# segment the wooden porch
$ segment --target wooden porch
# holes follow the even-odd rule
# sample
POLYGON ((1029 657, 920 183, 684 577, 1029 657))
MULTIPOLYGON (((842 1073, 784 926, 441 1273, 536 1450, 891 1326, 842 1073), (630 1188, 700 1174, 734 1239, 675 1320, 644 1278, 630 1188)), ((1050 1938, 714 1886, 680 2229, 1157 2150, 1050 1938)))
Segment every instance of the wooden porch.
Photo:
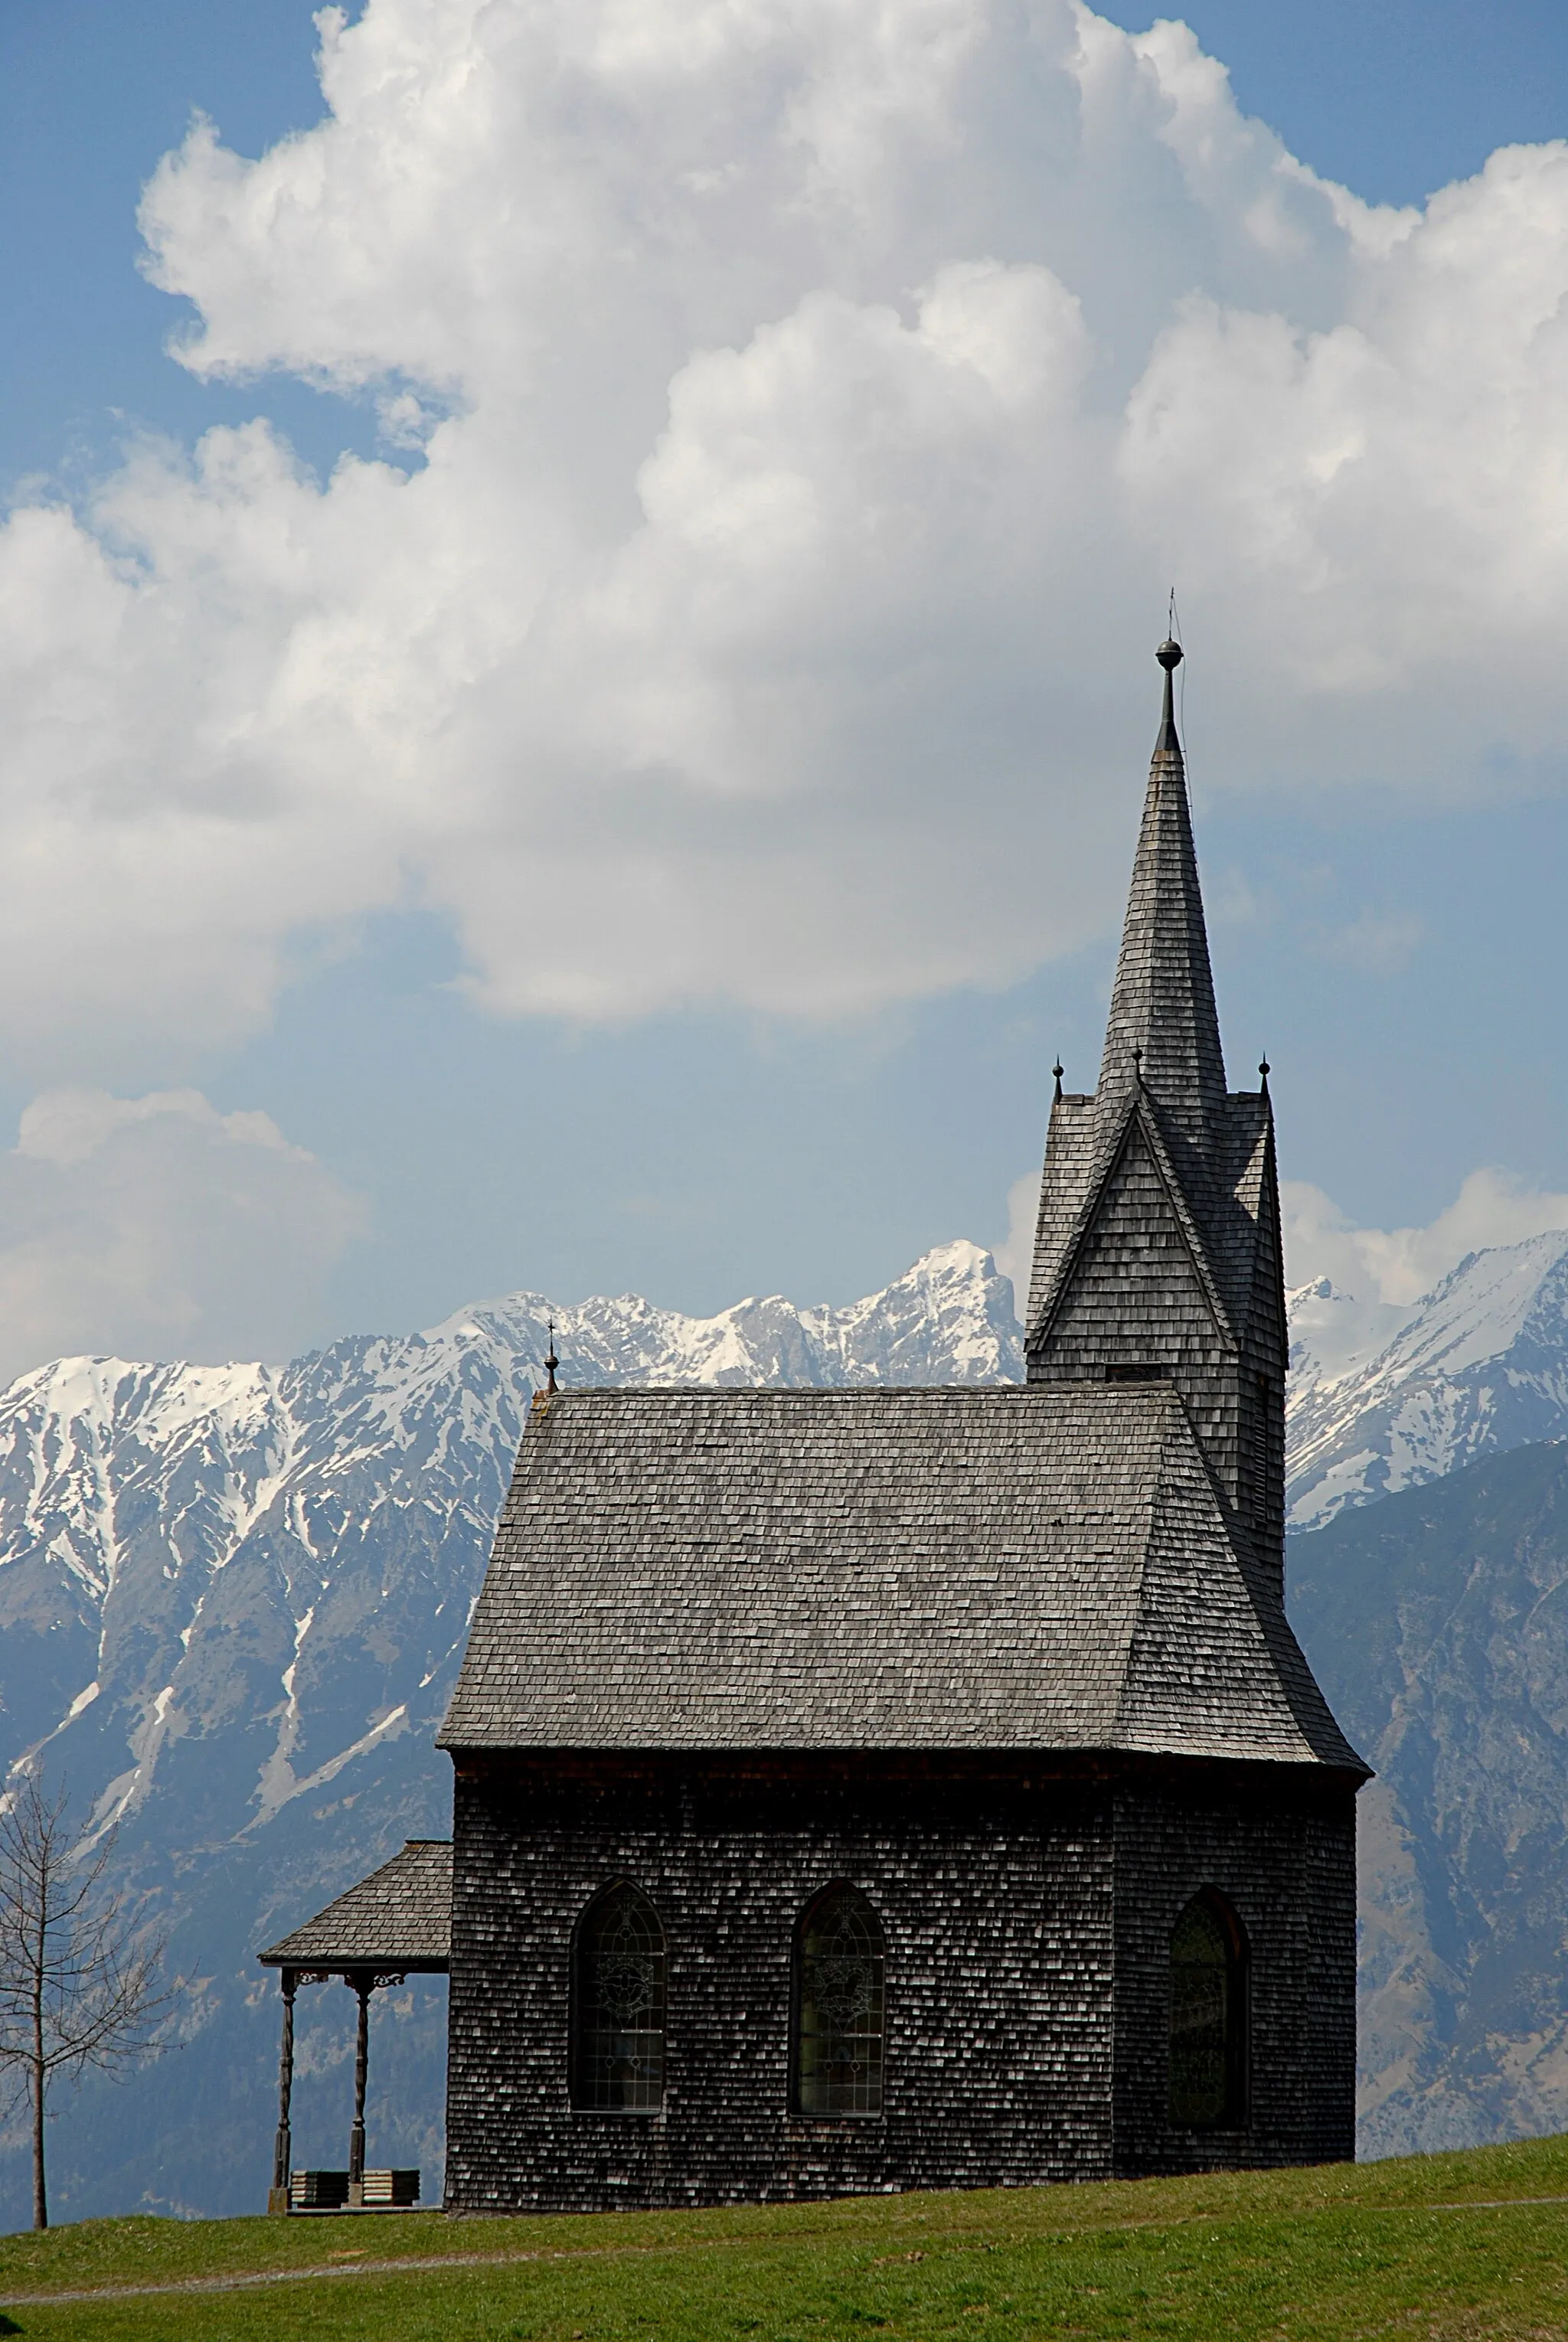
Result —
POLYGON ((377 1988, 401 1985, 409 1974, 446 1974, 449 1970, 452 1842, 416 1840, 280 1942, 257 1955, 261 1964, 279 1969, 283 2002, 278 2119, 267 2210, 272 2213, 381 2212, 411 2208, 418 2200, 420 2174, 415 2170, 366 2170, 365 2122, 370 1998, 377 1988), (291 2166, 295 1999, 299 1986, 328 1982, 339 1977, 358 1998, 354 2103, 346 2170, 295 2172, 291 2166))

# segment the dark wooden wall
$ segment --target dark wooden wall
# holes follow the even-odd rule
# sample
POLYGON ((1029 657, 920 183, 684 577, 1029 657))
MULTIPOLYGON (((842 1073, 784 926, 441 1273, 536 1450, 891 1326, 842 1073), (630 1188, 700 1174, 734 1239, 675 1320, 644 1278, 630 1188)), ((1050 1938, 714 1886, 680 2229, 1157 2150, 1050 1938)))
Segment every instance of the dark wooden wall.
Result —
POLYGON ((1268 2040, 1255 2082, 1281 2101, 1216 2159, 1232 2164, 1303 2161, 1352 2151, 1336 2111, 1353 2086, 1353 1973, 1339 1942, 1353 1885, 1349 1786, 1320 1777, 1279 1806, 1278 1767, 1201 1767, 1172 1788, 1167 1768, 882 1756, 814 1759, 567 1758, 457 1763, 446 2202, 457 2211, 625 2208, 1105 2177, 1119 2170, 1204 2167, 1215 2156, 1170 2140, 1164 2121, 1164 1913, 1207 1883, 1231 1894, 1256 1946, 1254 1991, 1268 2040), (878 1911, 887 1939, 887 2090, 882 2117, 823 2120, 791 2115, 788 2096, 792 1941, 802 1907, 840 1878, 861 1887, 878 1911), (668 1947, 667 2082, 660 2114, 574 2110, 568 2095, 570 1940, 589 1898, 618 1876, 634 1879, 660 1912, 668 1947), (1323 2077, 1303 2089, 1286 2044, 1315 2041, 1323 2077), (1303 1816, 1302 1798, 1336 1806, 1337 1821, 1303 1816), (1299 1943, 1322 1938, 1324 1957, 1303 1960, 1299 1943))

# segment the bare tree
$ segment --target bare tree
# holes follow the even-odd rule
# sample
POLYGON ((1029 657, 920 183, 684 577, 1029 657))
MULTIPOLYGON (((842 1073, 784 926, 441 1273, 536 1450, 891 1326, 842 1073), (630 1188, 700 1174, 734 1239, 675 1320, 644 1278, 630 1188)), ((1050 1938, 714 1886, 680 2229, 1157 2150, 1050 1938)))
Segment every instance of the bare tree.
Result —
POLYGON ((68 1820, 66 1792, 48 1797, 31 1774, 9 1790, 0 1809, 0 2064, 10 2068, 32 2117, 34 2228, 47 2227, 45 2121, 48 2092, 59 2077, 77 2083, 89 2068, 118 2072, 151 2050, 170 1997, 156 1982, 165 1947, 161 1937, 136 1926, 134 1912, 106 1877, 115 1842, 114 1830, 84 1846, 68 1820))

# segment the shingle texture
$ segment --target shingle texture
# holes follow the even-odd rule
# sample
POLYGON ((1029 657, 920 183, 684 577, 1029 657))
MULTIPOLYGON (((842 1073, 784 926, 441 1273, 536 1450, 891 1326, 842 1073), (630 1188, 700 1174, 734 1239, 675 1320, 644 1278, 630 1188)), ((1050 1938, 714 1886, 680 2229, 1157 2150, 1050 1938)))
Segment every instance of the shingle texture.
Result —
POLYGON ((1137 1077, 1134 1051, 1141 1057, 1142 1079, 1164 1100, 1191 1139, 1203 1146, 1215 1137, 1226 1101, 1225 1080, 1183 761, 1173 728, 1154 752, 1131 884, 1103 1055, 1098 1093, 1103 1099, 1127 1090, 1137 1077))
POLYGON ((869 1766, 836 1777, 807 1764, 774 1774, 692 1757, 586 1773, 540 1766, 457 1783, 458 1884, 448 2111, 447 2203, 461 2211, 573 2209, 834 2196, 874 2188, 996 2185, 1112 2176, 1113 1906, 1110 1801, 1091 1787, 892 1777, 869 1766), (667 2082, 657 2115, 604 2114, 569 2106, 564 2081, 573 1928, 592 1895, 615 1877, 632 1877, 654 1903, 669 1947, 667 2082), (880 2117, 817 2119, 791 2113, 792 1952, 803 1907, 834 1881, 854 1883, 872 1899, 887 1942, 888 2094, 880 2117))
POLYGON ((1124 1785, 1114 1799, 1114 2129, 1118 2176, 1351 2158, 1354 2150, 1355 2012, 1354 1799, 1343 1791, 1314 1794, 1310 1781, 1286 1787, 1237 1767, 1199 1792, 1168 1778, 1124 1785), (1200 1886, 1225 1896, 1249 1943, 1249 2103, 1245 2122, 1208 2132, 1178 2129, 1168 2117, 1169 1951, 1172 1927, 1185 1897, 1200 1886))
POLYGON ((821 2197, 892 2188, 997 2186, 1332 2160, 1353 2153, 1354 1985, 1353 1791, 1343 1776, 1303 1767, 946 1758, 667 1756, 507 1759, 459 1768, 446 2202, 460 2211, 570 2210, 821 2197), (669 1951, 664 2104, 655 2115, 595 2112, 569 2104, 566 2050, 573 1930, 597 1892, 630 1877, 654 1904, 669 1951), (791 2111, 792 1947, 811 1898, 840 1880, 866 1894, 885 1934, 888 2038, 884 2111, 875 2119, 814 2119, 791 2111), (1250 2109, 1245 2124, 1212 2132, 1178 2128, 1168 2116, 1169 1937, 1183 1905, 1205 1887, 1230 1899, 1251 1947, 1250 2109))
POLYGON ((534 1409, 442 1740, 450 1748, 858 1747, 1131 1748, 1353 1766, 1279 1615, 1246 1583, 1179 1400, 1168 1386, 1038 1390, 566 1392, 534 1409))
POLYGON ((281 1941, 258 1956, 265 1964, 309 1967, 358 1967, 435 1972, 446 1969, 450 1953, 453 1853, 451 1841, 408 1841, 399 1853, 281 1941))

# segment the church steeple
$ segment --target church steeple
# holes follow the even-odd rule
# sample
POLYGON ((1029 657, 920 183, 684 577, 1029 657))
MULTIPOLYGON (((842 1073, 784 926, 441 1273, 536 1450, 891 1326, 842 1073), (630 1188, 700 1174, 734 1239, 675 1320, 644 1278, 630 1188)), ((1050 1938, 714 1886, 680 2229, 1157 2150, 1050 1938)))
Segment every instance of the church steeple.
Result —
POLYGON ((1200 1145, 1216 1134, 1224 1110, 1225 1081, 1183 759, 1174 717, 1173 680, 1183 652, 1169 639, 1155 653, 1164 673, 1163 716, 1151 767, 1105 1038, 1098 1096, 1109 1106, 1141 1082, 1189 1138, 1200 1145))
POLYGON ((1155 654, 1164 672, 1164 702, 1134 867, 1097 1092, 1085 1096, 1057 1091, 1052 1106, 1026 1330, 1029 1382, 1172 1382, 1243 1543, 1275 1591, 1283 1581, 1284 1318, 1277 1184, 1266 1074, 1259 1091, 1227 1094, 1172 683, 1183 651, 1170 639, 1155 654))

